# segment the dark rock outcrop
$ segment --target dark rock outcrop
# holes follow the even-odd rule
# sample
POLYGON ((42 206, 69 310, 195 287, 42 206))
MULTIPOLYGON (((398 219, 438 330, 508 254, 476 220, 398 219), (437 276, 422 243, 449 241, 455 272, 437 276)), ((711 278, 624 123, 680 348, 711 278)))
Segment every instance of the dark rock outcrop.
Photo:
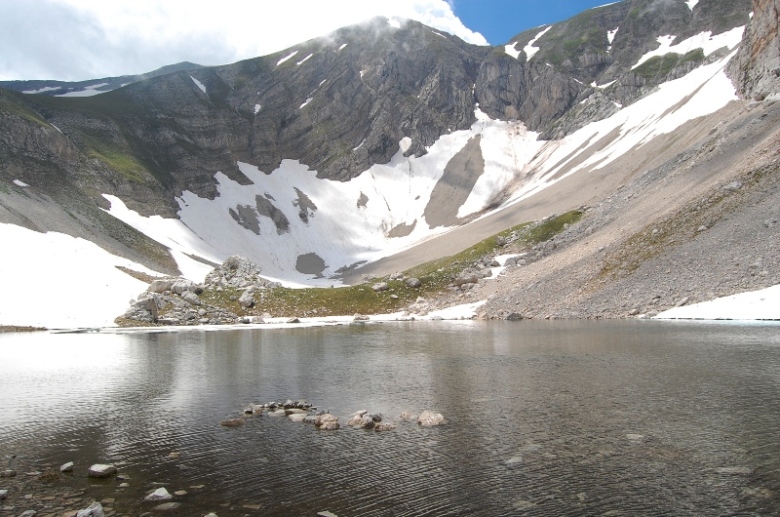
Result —
POLYGON ((753 0, 753 17, 748 27, 738 54, 731 62, 729 68, 730 75, 734 81, 741 96, 750 99, 761 100, 771 95, 780 93, 780 35, 777 28, 780 23, 780 0, 753 0))

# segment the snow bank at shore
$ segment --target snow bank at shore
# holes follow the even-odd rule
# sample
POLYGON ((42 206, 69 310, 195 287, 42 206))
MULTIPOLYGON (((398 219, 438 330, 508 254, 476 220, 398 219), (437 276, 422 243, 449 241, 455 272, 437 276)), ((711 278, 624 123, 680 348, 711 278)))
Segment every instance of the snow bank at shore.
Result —
POLYGON ((671 309, 657 315, 655 319, 688 319, 711 320, 780 320, 780 284, 765 289, 719 298, 714 300, 671 309))

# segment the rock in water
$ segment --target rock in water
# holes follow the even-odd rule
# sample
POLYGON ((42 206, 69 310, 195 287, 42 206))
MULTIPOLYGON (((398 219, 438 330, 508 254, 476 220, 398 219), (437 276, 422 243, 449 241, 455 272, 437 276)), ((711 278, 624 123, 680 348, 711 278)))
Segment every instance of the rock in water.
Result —
POLYGON ((170 511, 178 509, 181 505, 181 503, 175 502, 168 502, 158 505, 153 508, 154 511, 161 512, 170 511))
POLYGON ((325 414, 318 415, 315 420, 315 424, 318 429, 325 430, 334 430, 339 429, 338 417, 327 413, 323 413, 325 414))
POLYGON ((117 469, 114 465, 108 464, 93 464, 88 470, 88 476, 96 478, 104 478, 109 477, 117 473, 117 469))
POLYGON ((418 424, 424 427, 429 427, 441 425, 445 423, 444 417, 439 413, 435 413, 427 410, 422 412, 418 418, 418 424))
POLYGON ((101 505, 99 502, 93 502, 86 508, 78 511, 75 517, 105 517, 105 515, 101 505))
POLYGON ((169 501, 174 497, 163 487, 162 487, 149 494, 143 499, 146 501, 169 501))
POLYGON ((236 419, 231 419, 225 420, 221 422, 221 425, 227 427, 238 427, 244 425, 244 420, 241 418, 234 418, 236 419))
POLYGON ((60 472, 64 473, 69 472, 73 472, 74 467, 74 463, 72 462, 68 462, 60 466, 60 472))

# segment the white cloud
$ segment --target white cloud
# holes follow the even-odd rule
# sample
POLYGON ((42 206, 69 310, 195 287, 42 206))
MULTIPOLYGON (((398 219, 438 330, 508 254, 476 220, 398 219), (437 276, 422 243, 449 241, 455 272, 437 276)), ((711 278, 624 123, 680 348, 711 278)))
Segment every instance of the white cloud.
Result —
POLYGON ((0 79, 38 78, 75 80, 150 71, 164 65, 186 60, 206 65, 217 65, 276 52, 311 38, 327 34, 341 27, 357 23, 378 15, 413 19, 476 44, 488 44, 483 36, 466 28, 445 0, 287 0, 283 2, 262 2, 254 0, 226 0, 217 4, 198 1, 156 0, 3 0, 0 4, 0 46, 11 51, 0 54, 0 79))

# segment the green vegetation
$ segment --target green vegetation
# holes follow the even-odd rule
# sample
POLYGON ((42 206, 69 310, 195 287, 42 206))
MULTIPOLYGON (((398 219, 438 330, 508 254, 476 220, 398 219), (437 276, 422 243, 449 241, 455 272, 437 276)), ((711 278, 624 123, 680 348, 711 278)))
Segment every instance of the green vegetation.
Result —
POLYGON ((675 53, 669 53, 662 56, 656 56, 651 58, 634 70, 635 74, 646 79, 655 77, 662 78, 666 76, 675 68, 689 62, 699 62, 703 61, 705 57, 702 49, 699 48, 682 55, 675 53))
POLYGON ((494 255, 499 250, 506 253, 510 249, 518 252, 550 239, 560 232, 568 225, 576 223, 583 216, 581 211, 573 211, 536 223, 526 223, 515 226, 487 238, 455 255, 428 262, 403 272, 404 277, 415 277, 421 281, 421 288, 410 288, 401 280, 377 279, 388 283, 388 291, 375 292, 369 284, 338 288, 318 288, 298 289, 278 288, 261 291, 262 299, 254 309, 244 310, 237 301, 242 291, 237 289, 225 289, 221 291, 208 290, 200 297, 205 303, 226 308, 239 315, 260 314, 267 312, 274 316, 325 316, 359 314, 373 314, 394 312, 414 302, 418 296, 434 297, 443 293, 458 277, 461 273, 480 259, 494 255), (511 248, 502 247, 499 242, 505 239, 512 241, 511 248))
POLYGON ((122 175, 123 178, 136 183, 144 183, 150 176, 149 171, 139 162, 135 158, 118 147, 89 137, 85 137, 89 147, 87 152, 88 156, 98 159, 115 171, 122 175))
POLYGON ((52 126, 44 120, 40 115, 16 98, 18 94, 14 94, 4 90, 0 96, 0 113, 5 112, 14 116, 16 116, 45 127, 49 128, 52 126))

